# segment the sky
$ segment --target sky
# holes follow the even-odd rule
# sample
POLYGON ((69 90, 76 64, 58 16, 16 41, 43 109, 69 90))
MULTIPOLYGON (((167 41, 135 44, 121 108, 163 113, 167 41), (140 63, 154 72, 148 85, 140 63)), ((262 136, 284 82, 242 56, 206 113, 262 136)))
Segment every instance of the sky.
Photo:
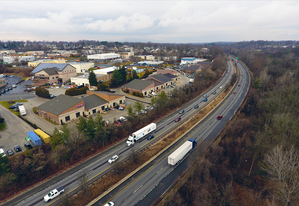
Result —
POLYGON ((299 39, 299 1, 288 1, 284 0, 276 1, 260 1, 256 0, 244 1, 240 0, 228 1, 199 0, 177 1, 166 0, 158 1, 143 0, 128 1, 124 0, 116 1, 78 1, 74 0, 50 1, 43 0, 35 1, 20 0, 16 1, 6 1, 0 0, 0 41, 71 41, 88 40, 130 42, 177 43, 234 42, 238 41, 265 40, 274 41, 299 39))

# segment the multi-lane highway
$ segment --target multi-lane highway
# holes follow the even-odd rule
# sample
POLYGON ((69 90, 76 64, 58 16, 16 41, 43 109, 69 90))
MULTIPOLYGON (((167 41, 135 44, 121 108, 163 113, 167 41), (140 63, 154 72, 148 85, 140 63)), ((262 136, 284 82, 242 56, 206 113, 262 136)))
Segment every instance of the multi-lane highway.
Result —
MULTIPOLYGON (((92 205, 102 205, 108 201, 113 201, 117 205, 141 205, 139 206, 151 205, 174 181, 186 168, 191 161, 185 160, 180 164, 175 166, 175 167, 168 165, 167 159, 168 155, 172 152, 184 142, 189 139, 195 139, 199 144, 205 141, 205 147, 214 139, 233 115, 242 102, 249 88, 249 75, 243 66, 239 65, 238 66, 240 74, 236 85, 233 90, 220 106, 215 109, 205 120, 198 124, 198 126, 185 135, 179 143, 167 150, 141 171, 112 191, 107 195, 92 205), (223 120, 217 120, 217 115, 223 115, 223 120)), ((186 110, 191 113, 194 112, 193 106, 198 103, 202 105, 202 99, 187 106, 186 110)), ((194 156, 198 156, 198 151, 194 150, 186 159, 194 159, 194 156)), ((210 98, 212 94, 211 91, 207 93, 210 98)), ((221 84, 218 84, 218 90, 221 84)))
MULTIPOLYGON (((88 182, 91 182, 102 176, 111 170, 113 166, 106 161, 111 157, 116 154, 120 157, 120 161, 124 161, 131 153, 131 148, 126 147, 125 140, 109 149, 62 174, 57 176, 46 182, 41 184, 33 189, 26 192, 11 200, 4 203, 3 205, 24 205, 28 206, 33 205, 54 205, 62 201, 63 197, 59 197, 48 203, 43 202, 43 197, 50 191, 61 186, 64 186, 65 192, 71 195, 79 190, 81 176, 86 173, 88 182)), ((200 96, 184 106, 185 113, 181 114, 175 112, 157 122, 157 128, 155 132, 155 137, 153 140, 149 141, 145 139, 134 146, 134 150, 145 147, 150 143, 160 138, 186 120, 196 112, 197 112, 223 90, 230 80, 233 72, 233 67, 230 61, 228 63, 229 66, 227 71, 214 87, 212 87, 205 93, 208 97, 208 102, 204 102, 202 96, 200 96), (179 116, 183 119, 179 122, 174 122, 174 119, 179 116), (194 109, 194 105, 199 105, 199 109, 194 109), (213 94, 215 90, 217 94, 213 94)), ((139 195, 139 199, 132 195, 132 191, 137 189, 130 189, 122 190, 126 193, 120 193, 113 199, 117 204, 130 205, 135 204, 140 200, 142 195, 150 191, 144 188, 153 188, 152 186, 153 182, 159 183, 163 179, 165 175, 173 170, 164 161, 167 155, 163 154, 156 160, 157 164, 153 168, 155 169, 150 174, 154 176, 149 180, 146 178, 138 178, 138 183, 140 180, 143 186, 147 182, 150 185, 137 190, 139 195), (164 175, 154 175, 159 173, 164 175)), ((194 132, 194 136, 189 137, 201 141, 206 138, 217 126, 220 128, 229 118, 229 109, 227 109, 232 103, 227 104, 224 110, 219 109, 215 116, 222 114, 224 117, 222 121, 218 121, 213 117, 208 118, 213 122, 208 123, 204 120, 202 130, 194 132), (212 127, 208 127, 210 124, 212 127)), ((236 100, 241 97, 237 94, 232 98, 236 100)), ((99 204, 104 203, 107 199, 103 198, 99 204)), ((235 89, 241 90, 244 86, 241 86, 235 89)), ((134 183, 128 186, 134 188, 134 183)), ((231 102, 231 98, 225 102, 231 102)), ((166 152, 170 153, 174 148, 171 150, 166 152)), ((144 177, 149 175, 143 175, 144 177)), ((109 194, 113 196, 113 193, 109 194)), ((238 106, 236 106, 235 111, 238 106)))

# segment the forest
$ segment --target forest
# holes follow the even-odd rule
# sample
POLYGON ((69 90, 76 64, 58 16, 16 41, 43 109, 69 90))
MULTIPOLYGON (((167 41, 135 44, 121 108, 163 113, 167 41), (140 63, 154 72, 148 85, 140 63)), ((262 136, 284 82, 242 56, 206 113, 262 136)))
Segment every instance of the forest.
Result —
POLYGON ((247 65, 252 74, 252 84, 244 105, 226 128, 220 142, 209 147, 198 157, 176 182, 175 187, 153 205, 178 205, 182 206, 199 205, 240 205, 244 206, 261 205, 299 205, 299 120, 298 116, 299 96, 298 80, 299 62, 299 48, 295 47, 258 50, 254 50, 250 44, 241 48, 238 44, 235 48, 233 44, 222 47, 224 51, 238 57, 243 63, 247 65))

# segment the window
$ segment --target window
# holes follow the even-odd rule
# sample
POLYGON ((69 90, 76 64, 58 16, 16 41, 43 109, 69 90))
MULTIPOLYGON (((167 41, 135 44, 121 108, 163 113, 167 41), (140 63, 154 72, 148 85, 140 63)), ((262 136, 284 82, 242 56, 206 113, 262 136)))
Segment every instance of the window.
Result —
POLYGON ((70 116, 66 116, 65 119, 66 123, 68 121, 70 121, 70 116))
POLYGON ((92 112, 93 114, 96 113, 96 109, 93 109, 92 112))
POLYGON ((105 110, 105 106, 102 106, 101 109, 104 110, 105 110))
POLYGON ((77 112, 76 115, 76 117, 79 117, 80 116, 80 112, 77 112))

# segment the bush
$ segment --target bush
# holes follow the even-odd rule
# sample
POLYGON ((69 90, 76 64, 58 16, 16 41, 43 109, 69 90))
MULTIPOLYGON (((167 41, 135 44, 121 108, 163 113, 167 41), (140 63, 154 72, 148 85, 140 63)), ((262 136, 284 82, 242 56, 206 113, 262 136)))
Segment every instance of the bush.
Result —
POLYGON ((39 87, 38 86, 35 90, 36 95, 40 97, 49 98, 50 96, 49 91, 47 89, 39 87))
POLYGON ((0 118, 0 123, 4 123, 4 118, 0 118))
POLYGON ((88 89, 88 87, 86 86, 79 89, 75 88, 73 88, 68 89, 65 91, 65 95, 74 96, 84 94, 86 94, 86 92, 88 89))

